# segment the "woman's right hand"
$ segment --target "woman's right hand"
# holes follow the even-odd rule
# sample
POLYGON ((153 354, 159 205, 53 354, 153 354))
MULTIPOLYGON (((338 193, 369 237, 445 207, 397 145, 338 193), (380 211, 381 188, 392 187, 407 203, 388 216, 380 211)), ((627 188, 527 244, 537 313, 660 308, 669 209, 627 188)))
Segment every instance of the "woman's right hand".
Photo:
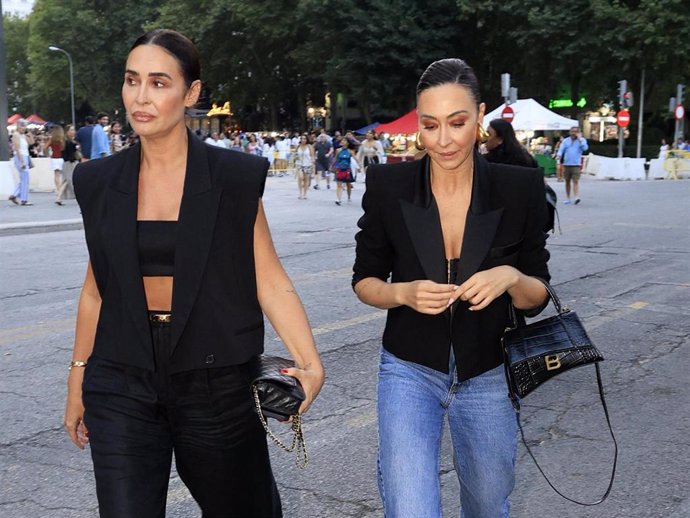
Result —
POLYGON ((72 368, 69 373, 68 382, 67 399, 64 420, 64 425, 71 440, 78 448, 83 449, 89 441, 88 435, 88 431, 83 421, 84 411, 81 386, 82 385, 84 368, 72 368))
POLYGON ((454 300, 454 294, 458 286, 450 284, 441 284, 427 280, 421 280, 402 283, 399 283, 398 299, 401 304, 409 307, 420 313, 434 315, 440 314, 448 308, 450 302, 454 300))

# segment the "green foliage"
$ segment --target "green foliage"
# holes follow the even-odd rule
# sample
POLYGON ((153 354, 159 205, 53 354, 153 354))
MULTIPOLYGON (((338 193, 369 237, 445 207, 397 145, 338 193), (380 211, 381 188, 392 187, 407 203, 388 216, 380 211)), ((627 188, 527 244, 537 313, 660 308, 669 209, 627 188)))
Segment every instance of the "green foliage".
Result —
MULTIPOLYGON (((532 97, 543 103, 555 97, 588 98, 587 110, 617 98, 617 81, 626 78, 639 100, 640 72, 646 70, 646 108, 660 124, 668 115, 665 108, 677 82, 688 82, 690 71, 687 43, 690 39, 690 17, 685 0, 572 0, 567 5, 541 0, 525 3, 520 0, 196 0, 38 0, 28 20, 5 17, 10 110, 36 111, 53 120, 69 119, 69 75, 65 54, 47 51, 48 44, 66 49, 73 57, 77 107, 82 107, 80 120, 87 111, 122 111, 120 93, 123 64, 130 44, 144 31, 158 26, 179 30, 194 40, 201 54, 205 102, 230 102, 242 127, 274 129, 304 125, 306 104, 322 105, 327 92, 342 105, 355 100, 365 121, 400 115, 414 106, 414 91, 419 75, 430 62, 447 56, 462 57, 475 68, 489 110, 500 102, 500 73, 510 72, 522 98, 532 97)), ((576 116, 577 108, 565 115, 576 116)))
POLYGON ((29 24, 27 19, 6 15, 3 19, 4 39, 4 45, 6 56, 7 91, 8 109, 9 114, 17 112, 27 116, 34 111, 28 95, 30 91, 28 79, 27 40, 29 32, 29 24))

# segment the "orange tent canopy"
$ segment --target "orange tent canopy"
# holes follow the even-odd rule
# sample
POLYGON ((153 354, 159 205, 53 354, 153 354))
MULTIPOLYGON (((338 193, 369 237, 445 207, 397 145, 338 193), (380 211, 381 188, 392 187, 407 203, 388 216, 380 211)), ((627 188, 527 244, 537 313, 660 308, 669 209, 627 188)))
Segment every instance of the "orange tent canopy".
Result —
POLYGON ((46 123, 46 121, 42 119, 39 115, 36 114, 32 114, 26 119, 28 123, 39 124, 37 125, 42 125, 46 123))
POLYGON ((14 114, 7 119, 7 125, 11 125, 16 124, 17 121, 24 117, 19 113, 15 113, 17 114, 14 114))
POLYGON ((418 132, 418 122, 417 111, 415 107, 412 111, 393 121, 379 125, 376 129, 376 133, 403 134, 410 134, 418 132))

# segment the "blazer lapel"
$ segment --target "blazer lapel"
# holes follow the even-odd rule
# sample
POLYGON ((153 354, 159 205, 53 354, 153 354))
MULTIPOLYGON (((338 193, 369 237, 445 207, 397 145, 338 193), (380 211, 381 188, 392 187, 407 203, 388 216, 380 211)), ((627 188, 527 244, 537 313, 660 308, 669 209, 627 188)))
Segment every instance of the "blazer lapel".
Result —
POLYGON ((426 275, 427 279, 440 283, 447 283, 447 271, 445 265, 445 256, 440 218, 437 205, 431 192, 430 179, 429 159, 426 155, 419 163, 420 173, 417 178, 414 195, 412 203, 403 199, 399 201, 404 220, 418 258, 426 275))
POLYGON ((488 165, 485 159, 475 151, 474 164, 472 198, 466 222, 457 281, 460 285, 476 272, 488 253, 492 243, 503 212, 503 208, 490 210, 490 183, 488 165))
POLYGON ((139 263, 137 237, 137 201, 140 158, 140 144, 123 152, 128 154, 122 170, 117 173, 106 195, 106 213, 104 219, 104 230, 106 246, 110 247, 110 256, 116 259, 111 264, 122 291, 122 299, 127 301, 127 308, 138 332, 145 350, 151 350, 151 339, 147 315, 146 298, 139 263))
POLYGON ((178 223, 177 243, 175 253, 172 310, 173 315, 171 332, 172 350, 175 348, 182 334, 196 299, 212 242, 222 188, 213 186, 208 160, 206 145, 188 130, 188 148, 186 173, 178 223))

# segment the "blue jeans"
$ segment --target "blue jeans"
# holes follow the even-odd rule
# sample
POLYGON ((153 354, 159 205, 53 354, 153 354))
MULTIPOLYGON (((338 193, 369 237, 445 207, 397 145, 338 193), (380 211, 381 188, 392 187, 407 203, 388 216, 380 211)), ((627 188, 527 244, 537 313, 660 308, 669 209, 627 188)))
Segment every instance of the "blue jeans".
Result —
POLYGON ((442 513, 439 472, 441 443, 445 416, 448 416, 454 455, 454 463, 461 490, 461 518, 506 518, 510 515, 508 498, 514 486, 514 473, 517 442, 517 426, 514 411, 510 402, 502 366, 463 382, 458 382, 453 354, 450 359, 450 373, 446 374, 418 364, 402 360, 383 349, 381 356, 378 386, 378 415, 379 435, 378 480, 386 518, 440 518, 442 513))

